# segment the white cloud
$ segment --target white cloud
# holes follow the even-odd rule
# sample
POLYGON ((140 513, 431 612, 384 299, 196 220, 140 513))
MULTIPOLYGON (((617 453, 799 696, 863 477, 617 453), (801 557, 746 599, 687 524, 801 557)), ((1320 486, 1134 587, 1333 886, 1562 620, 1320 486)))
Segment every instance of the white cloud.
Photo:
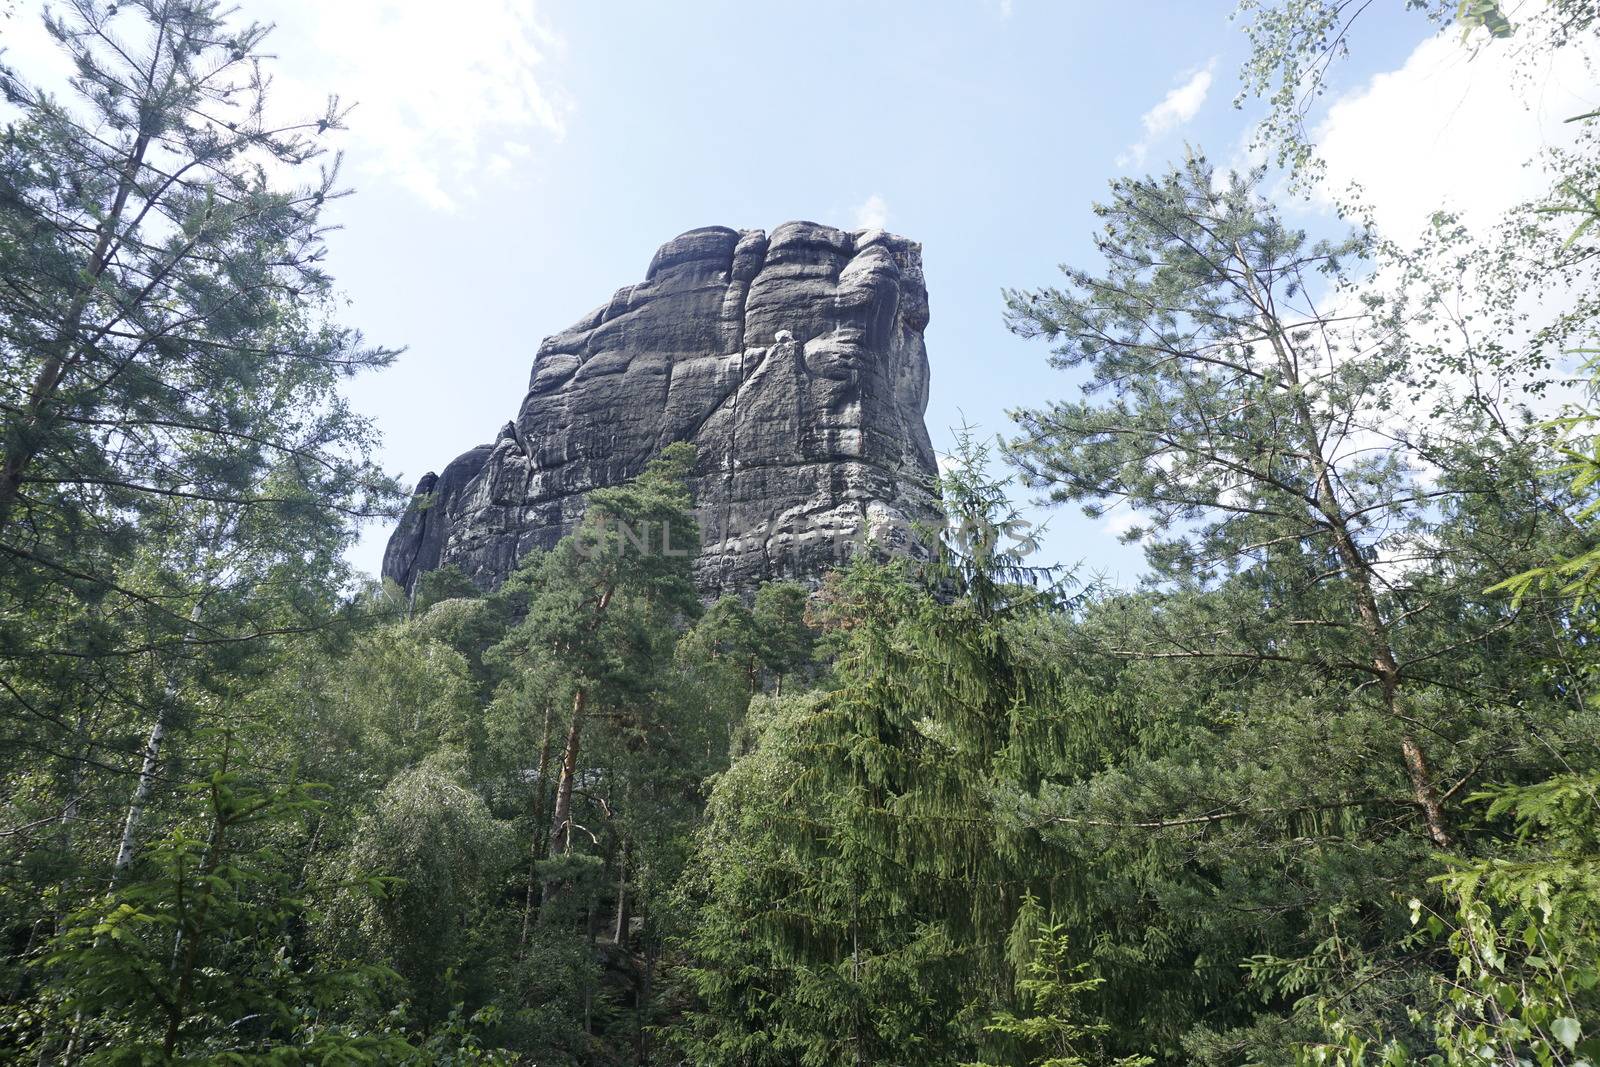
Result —
POLYGON ((887 226, 889 216, 888 205, 882 196, 874 193, 855 209, 855 223, 857 228, 868 229, 882 229, 887 226))
POLYGON ((394 181, 435 209, 450 211, 467 198, 480 174, 504 176, 531 134, 560 140, 571 107, 547 84, 542 67, 560 42, 532 4, 511 0, 460 0, 448 6, 396 0, 273 0, 251 13, 278 22, 272 48, 284 57, 287 94, 308 102, 329 91, 353 106, 347 155, 356 172, 394 181))
POLYGON ((1112 537, 1120 539, 1142 523, 1146 521, 1146 517, 1128 508, 1121 508, 1110 512, 1103 518, 1102 527, 1106 534, 1112 537))
MULTIPOLYGON (((1436 210, 1452 210, 1475 236, 1485 239, 1510 210, 1547 193, 1554 179, 1541 157, 1546 150, 1573 147, 1580 128, 1563 120, 1595 107, 1595 64, 1600 61, 1600 43, 1583 36, 1531 63, 1514 42, 1489 42, 1475 48, 1463 45, 1457 33, 1445 32, 1420 43, 1398 69, 1380 74, 1335 101, 1312 134, 1327 171, 1315 194, 1322 207, 1332 210, 1336 201, 1353 201, 1366 211, 1384 235, 1408 247, 1420 242, 1436 210)), ((1553 278, 1523 294, 1510 310, 1523 321, 1501 324, 1500 344, 1512 350, 1573 303, 1574 294, 1553 278)), ((1459 333, 1497 328, 1495 318, 1484 318, 1486 285, 1469 270, 1457 279, 1455 295, 1425 338, 1449 345, 1459 333)), ((1574 388, 1556 387, 1529 403, 1537 415, 1550 416, 1579 396, 1574 388)), ((1437 388, 1494 390, 1494 383, 1470 383, 1464 374, 1445 375, 1437 388)), ((1440 264, 1442 278, 1461 268, 1440 264)))
MULTIPOLYGON (((276 25, 265 45, 272 77, 269 110, 280 122, 320 113, 331 93, 350 106, 349 132, 336 137, 355 181, 391 180, 433 208, 448 212, 473 195, 479 177, 505 178, 533 153, 532 139, 560 140, 572 106, 548 78, 546 57, 559 51, 561 42, 530 0, 458 0, 449 6, 405 0, 255 0, 241 17, 276 25)), ((62 88, 67 70, 57 47, 39 27, 40 0, 23 4, 5 27, 6 59, 38 83, 62 88)))
POLYGON ((1143 136, 1115 161, 1119 167, 1142 165, 1150 149, 1156 141, 1192 120, 1204 105, 1213 81, 1217 60, 1214 56, 1204 67, 1193 72, 1184 83, 1173 89, 1157 104, 1141 117, 1143 136))
POLYGON ((1324 204, 1358 184, 1380 230, 1397 239, 1413 238, 1437 209, 1458 210, 1469 224, 1486 225, 1517 204, 1544 192, 1549 180, 1534 160, 1543 148, 1570 144, 1577 129, 1562 120, 1595 107, 1593 65, 1600 53, 1592 39, 1581 39, 1552 53, 1532 71, 1511 44, 1494 43, 1475 49, 1464 46, 1456 33, 1442 33, 1421 43, 1399 69, 1374 76, 1365 86, 1334 101, 1313 135, 1327 167, 1324 204))
POLYGON ((66 80, 74 74, 73 63, 43 28, 40 7, 21 3, 10 18, 0 18, 0 49, 5 63, 15 66, 24 79, 51 89, 59 98, 67 95, 64 89, 66 80))

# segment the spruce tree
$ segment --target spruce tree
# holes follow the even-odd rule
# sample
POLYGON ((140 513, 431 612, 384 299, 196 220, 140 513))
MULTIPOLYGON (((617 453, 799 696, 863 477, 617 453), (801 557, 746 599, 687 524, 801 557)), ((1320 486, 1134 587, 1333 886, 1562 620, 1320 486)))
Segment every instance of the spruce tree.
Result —
POLYGON ((826 582, 812 609, 835 653, 830 686, 817 695, 778 702, 753 714, 757 745, 717 782, 688 892, 702 901, 686 945, 698 961, 686 977, 703 1002, 674 1037, 700 1063, 941 1063, 983 1047, 989 1009, 1012 998, 1013 969, 1027 950, 1025 898, 1053 888, 1033 829, 997 819, 992 800, 996 782, 1031 782, 1065 741, 1052 711, 1059 677, 1054 665, 1031 658, 1024 634, 1038 617, 1061 602, 1059 581, 1026 563, 1025 552, 1002 533, 1017 526, 1001 485, 987 475, 987 449, 967 433, 943 494, 953 534, 931 569, 861 559, 826 582))

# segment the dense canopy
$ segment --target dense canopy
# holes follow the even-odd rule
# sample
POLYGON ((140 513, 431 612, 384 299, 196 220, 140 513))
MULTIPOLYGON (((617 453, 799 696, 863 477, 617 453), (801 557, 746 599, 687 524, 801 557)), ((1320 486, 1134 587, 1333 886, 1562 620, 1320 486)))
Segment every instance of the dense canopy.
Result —
MULTIPOLYGON (((1094 255, 1006 291, 1006 324, 1062 372, 1057 395, 1017 397, 1010 426, 963 429, 929 493, 943 521, 916 545, 865 541, 839 567, 708 598, 693 569, 706 460, 685 442, 652 449, 488 591, 448 564, 388 584, 362 580, 344 560, 362 518, 397 515, 403 502, 340 383, 391 360, 339 322, 323 210, 342 190, 323 138, 346 117, 339 105, 282 125, 271 118, 268 31, 211 0, 69 0, 48 23, 71 80, 42 87, 0 68, 0 1060, 34 1063, 868 1065, 1564 1065, 1600 1062, 1600 726, 1594 694, 1600 455, 1591 356, 1600 332, 1600 111, 1576 116, 1577 148, 1550 153, 1551 188, 1485 231, 1440 210, 1420 239, 1379 231, 1355 199, 1332 238, 1301 232, 1294 199, 1325 180, 1304 110, 1366 4, 1245 0, 1246 91, 1268 103, 1258 142, 1281 170, 1226 171, 1193 147, 1178 161, 1114 179, 1095 212, 1094 255), (1022 508, 1029 497, 1102 515, 1117 509, 1148 567, 1130 588, 1039 562, 1022 508)), ((1478 53, 1515 41, 1532 64, 1592 43, 1600 20, 1588 4, 1408 3, 1478 53)), ((794 362, 818 353, 791 335, 772 351, 794 362)))

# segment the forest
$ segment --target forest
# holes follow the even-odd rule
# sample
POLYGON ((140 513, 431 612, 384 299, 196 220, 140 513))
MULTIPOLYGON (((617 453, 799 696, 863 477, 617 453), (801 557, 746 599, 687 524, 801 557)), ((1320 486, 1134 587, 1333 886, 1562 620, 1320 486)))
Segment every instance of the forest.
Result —
MULTIPOLYGON (((1256 170, 1218 167, 1197 147, 1149 174, 1115 176, 1093 211, 1097 256, 1006 291, 1006 325, 1063 372, 1056 397, 1018 397, 1011 426, 964 429, 936 488, 947 523, 910 556, 866 548, 815 585, 781 582, 705 604, 691 583, 690 552, 641 551, 631 528, 696 537, 687 446, 668 446, 637 479, 591 493, 580 529, 487 594, 447 566, 406 592, 359 576, 345 557, 363 521, 393 518, 407 503, 343 384, 396 358, 342 323, 325 210, 346 191, 325 138, 347 120, 339 106, 285 120, 268 103, 273 54, 266 28, 214 0, 72 0, 50 17, 71 80, 42 86, 0 71, 0 980, 0 1061, 37 1064, 962 1065, 1565 1065, 1600 1063, 1600 724, 1594 613, 1600 577, 1600 151, 1600 112, 1572 116, 1578 147, 1549 151, 1550 190, 1483 231, 1441 211, 1418 242, 1382 232, 1352 203, 1331 240, 1286 223, 1288 205, 1324 180, 1303 113, 1365 6, 1336 0, 1245 0, 1235 14, 1251 45, 1243 99, 1264 108, 1256 170), (1040 561, 1016 523, 1029 499, 1085 510, 1128 509, 1148 572, 1130 589, 1040 561)), ((1504 10, 1493 0, 1411 0, 1405 6, 1471 50, 1521 47, 1532 63, 1600 36, 1600 8, 1568 0, 1504 10)))

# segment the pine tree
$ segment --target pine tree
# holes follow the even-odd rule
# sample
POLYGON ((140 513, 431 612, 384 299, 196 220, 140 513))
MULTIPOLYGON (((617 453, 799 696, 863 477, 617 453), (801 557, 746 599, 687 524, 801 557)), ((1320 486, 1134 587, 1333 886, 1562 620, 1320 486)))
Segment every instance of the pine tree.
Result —
POLYGON ((0 714, 17 726, 0 758, 12 808, 29 830, 6 840, 7 862, 25 862, 30 886, 4 920, 36 947, 85 898, 130 875, 145 840, 164 834, 156 816, 170 806, 195 723, 215 725, 232 711, 223 699, 271 666, 279 639, 340 625, 352 518, 385 513, 398 495, 372 461, 374 434, 337 393, 344 376, 390 359, 332 321, 331 281, 322 269, 323 207, 338 191, 333 167, 317 168, 320 135, 338 125, 338 110, 277 126, 266 113, 265 31, 207 0, 150 0, 118 5, 81 0, 46 25, 76 70, 64 99, 0 70, 10 114, 0 144, 0 394, 0 656, 0 714))
MULTIPOLYGON (((1203 159, 1193 158, 1163 177, 1114 182, 1112 202, 1101 206, 1103 273, 1068 269, 1066 288, 1010 293, 1011 324, 1020 334, 1056 340, 1056 365, 1089 370, 1088 398, 1016 412, 1023 433, 1010 452, 1030 482, 1097 515, 1111 500, 1149 519, 1129 536, 1147 536, 1156 574, 1180 588, 1201 588, 1225 575, 1258 581, 1266 603, 1257 620, 1154 634, 1129 656, 1293 663, 1343 682, 1354 706, 1374 705, 1392 720, 1396 763, 1403 769, 1421 827, 1437 847, 1453 842, 1446 798, 1471 764, 1440 767, 1424 738, 1451 731, 1435 710, 1440 696, 1460 684, 1446 667, 1449 649, 1504 630, 1510 621, 1496 614, 1468 623, 1459 587, 1449 587, 1454 520, 1481 505, 1536 540, 1561 523, 1542 495, 1532 450, 1469 398, 1453 403, 1435 425, 1397 425, 1412 367, 1397 311, 1348 293, 1345 262, 1363 251, 1360 239, 1317 245, 1283 225, 1242 176, 1221 184, 1203 159), (1429 627, 1449 615, 1457 626, 1429 627)), ((1508 546, 1486 564, 1513 573, 1522 557, 1508 546)), ((1502 703, 1488 679, 1478 698, 1502 703)))
POLYGON ((814 656, 816 635, 805 619, 807 596, 805 588, 795 583, 783 582, 768 582, 757 590, 752 615, 757 634, 762 665, 774 681, 775 690, 781 695, 785 678, 808 667, 814 656))
POLYGON ((1430 961, 1418 957, 1392 904, 1397 893, 1437 899, 1428 852, 1479 847, 1485 833, 1460 806, 1476 780, 1533 775, 1586 728, 1575 688, 1551 680, 1578 669, 1574 651, 1552 636, 1570 625, 1567 606, 1545 598, 1516 611, 1482 591, 1548 546, 1576 544, 1525 413, 1480 405, 1472 389, 1435 388, 1431 350, 1408 343, 1405 307, 1353 292, 1345 262, 1366 244, 1316 245, 1284 226, 1243 177, 1222 183, 1195 157, 1163 176, 1114 182, 1095 270, 1068 269, 1065 287, 1010 295, 1014 328, 1056 341, 1056 362, 1088 372, 1083 397, 1017 413, 1024 433, 1009 449, 1030 482, 1097 515, 1110 505, 1132 509, 1154 574, 1139 592, 1098 598, 1052 640, 1085 681, 1107 694, 1105 767, 1045 781, 1017 813, 1087 865, 1088 894, 1066 913, 1075 935, 1091 932, 1105 985, 1098 995, 1119 1027, 1143 1029, 1164 1054, 1210 1064, 1281 1054, 1315 1024, 1302 991, 1315 984, 1360 1018, 1402 1027, 1426 1003, 1430 961))
MULTIPOLYGON (((575 821, 574 798, 585 734, 593 718, 644 710, 633 703, 649 696, 663 664, 670 663, 671 625, 676 619, 699 610, 689 570, 697 534, 685 480, 694 454, 690 445, 671 445, 626 486, 592 492, 581 528, 537 562, 537 574, 529 578, 526 617, 507 637, 500 652, 525 670, 552 663, 565 675, 572 696, 558 750, 547 854, 556 872, 563 858, 574 851, 575 834, 593 833, 575 821)), ((558 873, 544 879, 544 902, 552 904, 565 876, 558 873)))
MULTIPOLYGON (((1584 1062, 1600 1048, 1600 876, 1600 777, 1592 748, 1570 747, 1562 752, 1559 772, 1534 783, 1499 785, 1470 795, 1489 824, 1509 822, 1515 831, 1489 855, 1453 858, 1449 869, 1434 880, 1444 889, 1444 901, 1429 903, 1416 896, 1408 901, 1411 924, 1449 947, 1442 968, 1432 979, 1436 994, 1432 1035, 1408 1048, 1405 1041, 1350 1016, 1335 999, 1320 994, 1315 998, 1329 1034, 1297 1048, 1297 1063, 1342 1067, 1411 1062, 1417 1052, 1429 1048, 1429 1062, 1514 1064, 1584 1062)), ((1600 552, 1592 548, 1578 555, 1528 570, 1492 588, 1519 598, 1550 589, 1574 602, 1577 632, 1592 633, 1594 624, 1581 609, 1594 598, 1600 552)), ((1592 489, 1600 478, 1600 454, 1593 431, 1598 418, 1591 409, 1578 408, 1557 421, 1575 498, 1586 503, 1575 512, 1577 521, 1591 525, 1597 509, 1592 489)), ((1600 201, 1579 196, 1565 204, 1563 214, 1577 216, 1576 239, 1600 221, 1600 201)), ((1567 677, 1575 682, 1593 673, 1588 641, 1580 639, 1583 673, 1567 677)))

